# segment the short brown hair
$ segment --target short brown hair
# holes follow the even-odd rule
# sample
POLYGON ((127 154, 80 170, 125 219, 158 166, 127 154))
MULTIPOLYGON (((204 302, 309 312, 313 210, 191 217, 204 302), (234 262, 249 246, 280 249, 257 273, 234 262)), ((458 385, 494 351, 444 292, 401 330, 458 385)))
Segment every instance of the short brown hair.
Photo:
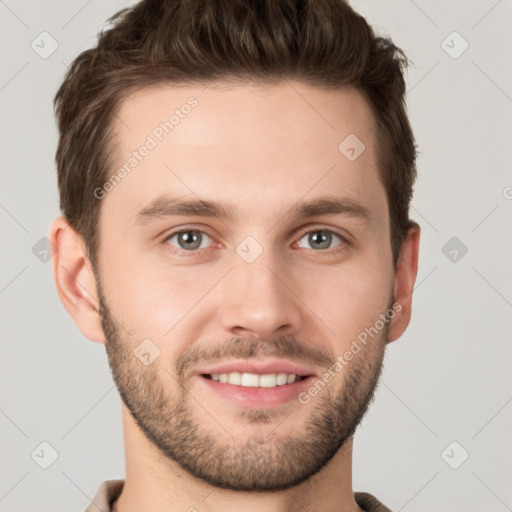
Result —
POLYGON ((416 147, 406 111, 403 71, 408 63, 406 56, 388 37, 377 37, 364 18, 353 10, 345 0, 144 0, 129 8, 123 9, 109 19, 112 27, 99 33, 97 46, 81 53, 71 64, 54 100, 60 135, 56 157, 61 210, 72 227, 83 236, 93 266, 99 245, 98 225, 101 203, 92 192, 104 184, 113 166, 113 122, 122 99, 137 89, 164 83, 182 83, 199 84, 220 80, 276 82, 292 79, 314 86, 331 88, 354 87, 364 94, 372 109, 377 123, 377 147, 380 177, 387 193, 390 217, 390 238, 395 266, 411 221, 409 217, 409 205, 416 176, 416 147))

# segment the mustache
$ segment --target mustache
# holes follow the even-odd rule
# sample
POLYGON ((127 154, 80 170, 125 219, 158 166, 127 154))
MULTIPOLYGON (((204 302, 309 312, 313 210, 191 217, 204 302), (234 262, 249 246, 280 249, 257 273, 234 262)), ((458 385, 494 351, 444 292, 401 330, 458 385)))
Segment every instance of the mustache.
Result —
POLYGON ((306 344, 291 337, 282 336, 271 341, 267 340, 259 340, 254 338, 236 337, 219 344, 210 344, 206 346, 199 346, 191 348, 180 356, 176 363, 176 373, 178 377, 186 377, 200 363, 211 363, 232 358, 241 359, 251 359, 265 357, 272 357, 285 358, 300 363, 328 368, 336 363, 335 354, 322 347, 306 344))

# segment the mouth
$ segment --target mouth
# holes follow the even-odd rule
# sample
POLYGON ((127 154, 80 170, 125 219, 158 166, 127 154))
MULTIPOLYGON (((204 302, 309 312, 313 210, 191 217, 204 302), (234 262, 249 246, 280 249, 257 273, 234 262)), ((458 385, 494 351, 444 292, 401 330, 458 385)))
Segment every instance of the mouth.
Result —
POLYGON ((225 373, 203 374, 201 375, 205 378, 222 383, 226 383, 238 386, 249 387, 273 388, 279 386, 285 386, 306 379, 308 376, 299 375, 291 373, 275 373, 261 374, 251 373, 231 372, 229 373, 225 373))
POLYGON ((310 369, 288 361, 277 361, 257 362, 239 361, 200 370, 196 375, 216 399, 227 400, 236 405, 247 408, 269 408, 276 407, 297 399, 299 393, 312 383, 315 373, 310 369))

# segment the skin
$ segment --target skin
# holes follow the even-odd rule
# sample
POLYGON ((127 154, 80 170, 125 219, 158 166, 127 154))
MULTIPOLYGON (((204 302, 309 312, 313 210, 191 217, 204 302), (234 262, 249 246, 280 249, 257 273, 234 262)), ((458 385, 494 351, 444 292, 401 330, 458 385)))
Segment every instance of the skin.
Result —
MULTIPOLYGON (((211 435, 219 447, 251 457, 246 443, 257 439, 264 444, 251 463, 261 459, 272 468, 283 441, 308 437, 307 427, 324 411, 336 412, 339 397, 355 395, 364 412, 377 381, 386 344, 400 338, 410 321, 412 293, 418 267, 419 227, 410 228, 395 269, 392 263, 387 196, 377 170, 374 117, 364 97, 354 89, 330 91, 294 82, 269 86, 219 83, 208 86, 161 86, 138 91, 123 102, 115 125, 118 167, 172 111, 194 96, 199 104, 139 164, 127 177, 101 200, 100 241, 97 282, 82 239, 61 216, 53 222, 49 235, 57 250, 52 260, 59 297, 85 337, 106 345, 114 377, 134 399, 143 399, 146 388, 147 416, 174 408, 184 396, 189 416, 202 432, 211 435), (257 349, 257 360, 286 359, 286 345, 275 342, 284 339, 300 347, 296 358, 320 375, 328 368, 312 357, 323 353, 332 359, 345 353, 359 334, 371 326, 395 302, 401 306, 392 319, 318 395, 305 405, 294 399, 272 408, 244 408, 211 391, 197 375, 179 371, 182 359, 195 351, 201 355, 191 368, 203 368, 216 348, 224 361, 230 359, 229 342, 238 339, 240 350, 257 349), (137 225, 136 214, 164 193, 182 199, 200 199, 228 203, 240 210, 234 220, 189 216, 162 217, 137 225), (318 215, 304 219, 294 218, 289 211, 300 200, 314 200, 325 196, 350 199, 368 208, 368 220, 348 215, 318 215), (185 251, 170 234, 185 227, 207 233, 201 250, 185 251), (151 339, 161 352, 153 364, 146 366, 130 355, 143 339, 151 339), (337 148, 349 134, 356 134, 367 148, 355 161, 349 161, 337 148), (329 249, 317 249, 305 233, 312 228, 329 230, 345 238, 333 238, 329 249), (263 250, 257 259, 249 264, 235 250, 250 235, 263 250), (359 385, 353 393, 347 391, 350 374, 359 385), (117 338, 107 330, 118 326, 117 338)), ((213 485, 186 470, 149 440, 123 402, 123 422, 126 457, 126 484, 114 507, 117 512, 187 510, 191 507, 212 512, 233 510, 287 512, 298 510, 359 510, 353 496, 351 478, 352 436, 313 473, 300 482, 273 492, 238 491, 213 485)), ((154 429, 164 436, 166 425, 155 423, 154 429)), ((345 405, 337 417, 349 416, 345 405)))

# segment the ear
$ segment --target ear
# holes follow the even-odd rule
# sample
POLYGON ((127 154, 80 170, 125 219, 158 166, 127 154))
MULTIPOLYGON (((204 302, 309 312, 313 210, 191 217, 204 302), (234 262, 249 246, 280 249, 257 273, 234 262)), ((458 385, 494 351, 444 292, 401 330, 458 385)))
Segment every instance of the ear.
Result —
POLYGON ((58 294, 62 303, 84 336, 90 340, 101 343, 105 343, 105 338, 101 323, 95 278, 90 261, 87 255, 84 240, 69 224, 64 217, 57 217, 50 226, 49 238, 54 247, 54 254, 52 260, 53 273, 58 294))
POLYGON ((412 295, 417 274, 419 253, 420 227, 415 222, 408 232, 406 238, 402 245, 395 273, 394 296, 394 304, 393 308, 397 313, 390 322, 390 326, 388 332, 388 343, 397 340, 405 331, 410 321, 412 305, 412 295))

